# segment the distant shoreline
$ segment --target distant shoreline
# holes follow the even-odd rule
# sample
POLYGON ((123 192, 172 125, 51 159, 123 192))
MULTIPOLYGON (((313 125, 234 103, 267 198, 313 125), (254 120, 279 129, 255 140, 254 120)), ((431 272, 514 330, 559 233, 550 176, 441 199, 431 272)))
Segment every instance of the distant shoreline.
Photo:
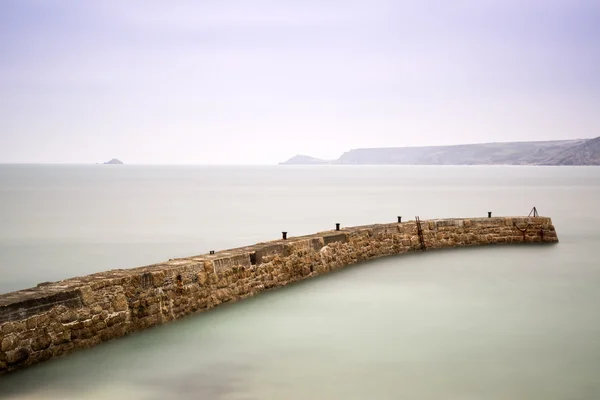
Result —
MULTIPOLYGON (((241 167, 245 168, 284 167, 350 167, 595 167, 600 166, 600 164, 578 165, 550 165, 528 164, 295 164, 291 163, 265 164, 148 164, 144 163, 136 164, 123 164, 122 167, 191 167, 224 168, 230 168, 241 167)), ((7 166, 33 166, 64 167, 102 167, 106 164, 98 163, 45 163, 22 163, 0 162, 0 167, 7 166)))
POLYGON ((562 140, 529 142, 502 142, 474 144, 439 146, 379 148, 366 148, 354 149, 344 153, 338 158, 334 160, 324 160, 305 155, 297 155, 279 165, 437 165, 517 165, 540 166, 587 166, 600 165, 600 137, 591 139, 562 140))

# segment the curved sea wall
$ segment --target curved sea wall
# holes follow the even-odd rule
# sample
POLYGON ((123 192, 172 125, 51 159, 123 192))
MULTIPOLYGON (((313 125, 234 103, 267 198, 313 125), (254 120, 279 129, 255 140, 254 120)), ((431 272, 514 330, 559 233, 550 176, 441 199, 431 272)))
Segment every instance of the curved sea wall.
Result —
POLYGON ((430 220, 354 227, 262 243, 256 245, 185 258, 139 268, 109 271, 52 283, 43 283, 34 288, 0 295, 0 374, 19 369, 143 329, 259 293, 265 290, 315 276, 366 260, 415 251, 444 248, 507 243, 551 243, 559 241, 551 220, 546 217, 496 217, 492 218, 430 220))

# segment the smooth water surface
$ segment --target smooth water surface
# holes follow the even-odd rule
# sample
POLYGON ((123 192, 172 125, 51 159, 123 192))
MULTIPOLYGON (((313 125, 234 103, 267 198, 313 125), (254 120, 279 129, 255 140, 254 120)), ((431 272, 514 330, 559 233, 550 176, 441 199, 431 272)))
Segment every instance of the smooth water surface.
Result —
POLYGON ((336 222, 349 225, 396 221, 396 216, 430 218, 500 215, 526 215, 535 204, 542 215, 552 216, 561 243, 548 246, 506 246, 429 252, 384 259, 359 265, 162 326, 0 378, 0 397, 14 399, 283 399, 558 399, 590 399, 600 397, 600 291, 600 264, 597 247, 600 242, 600 218, 594 211, 600 201, 600 168, 510 167, 366 167, 362 166, 290 167, 33 166, 0 165, 0 293, 51 281, 113 268, 124 268, 277 238, 284 229, 292 236, 332 228, 336 222))

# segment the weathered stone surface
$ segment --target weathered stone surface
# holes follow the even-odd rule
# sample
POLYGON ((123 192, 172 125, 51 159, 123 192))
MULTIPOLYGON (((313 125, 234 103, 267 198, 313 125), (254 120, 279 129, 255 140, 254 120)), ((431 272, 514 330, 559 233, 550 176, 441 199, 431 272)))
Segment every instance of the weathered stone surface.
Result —
POLYGON ((66 324, 74 321, 77 320, 77 315, 75 311, 73 310, 68 310, 60 316, 59 321, 64 324, 66 324))
POLYGON ((51 336, 52 344, 55 345, 59 345, 70 342, 71 340, 71 331, 69 330, 63 330, 65 331, 55 333, 51 336))
POLYGON ((128 303, 127 299, 123 293, 118 293, 115 297, 112 303, 113 307, 115 311, 124 311, 128 309, 128 303))
POLYGON ((30 355, 30 351, 28 349, 24 348, 20 348, 7 352, 6 355, 6 361, 9 366, 13 365, 18 364, 28 359, 30 355))
POLYGON ((337 242, 341 242, 344 243, 348 241, 348 236, 344 233, 334 233, 330 234, 324 235, 323 236, 324 245, 326 246, 331 243, 337 242))
POLYGON ((100 314, 103 310, 103 308, 99 305, 94 305, 96 306, 92 307, 91 312, 94 314, 100 314))
POLYGON ((0 346, 0 350, 4 352, 7 352, 16 348, 18 345, 19 340, 18 340, 17 336, 13 335, 9 336, 8 336, 3 339, 0 346))
POLYGON ((80 293, 80 297, 83 304, 83 305, 88 306, 92 305, 94 302, 94 298, 93 291, 90 286, 86 286, 79 289, 80 293))
POLYGON ((39 351, 47 348, 52 344, 52 340, 50 336, 46 333, 43 333, 43 334, 35 336, 31 344, 31 349, 34 351, 39 351))
MULTIPOLYGON (((389 255, 421 250, 421 243, 414 220, 404 223, 382 224, 350 228, 266 243, 199 256, 128 270, 116 270, 40 285, 31 289, 0 295, 0 374, 21 368, 145 328, 174 320, 195 312, 206 310, 221 304, 242 299, 268 289, 325 273, 362 261, 389 255)), ((552 243, 559 241, 550 217, 521 217, 499 218, 489 218, 421 221, 425 249, 504 243, 552 243)))
POLYGON ((14 324, 10 322, 7 322, 2 325, 1 326, 1 333, 4 335, 11 333, 15 330, 15 324, 14 324))

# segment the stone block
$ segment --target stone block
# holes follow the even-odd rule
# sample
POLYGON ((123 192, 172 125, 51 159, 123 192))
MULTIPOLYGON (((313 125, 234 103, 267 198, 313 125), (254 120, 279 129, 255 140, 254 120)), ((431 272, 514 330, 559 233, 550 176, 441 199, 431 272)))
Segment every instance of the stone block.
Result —
POLYGON ((65 331, 57 333, 49 336, 51 336, 52 344, 56 345, 60 345, 71 341, 71 331, 69 330, 65 330, 65 331))
POLYGON ((327 234, 323 236, 323 240, 324 246, 326 246, 332 243, 344 243, 348 242, 348 236, 344 233, 338 233, 336 234, 327 234))
POLYGON ((74 340, 80 340, 87 339, 93 336, 93 334, 90 328, 86 328, 84 327, 83 329, 75 330, 71 332, 71 339, 74 340))
POLYGON ((16 335, 12 335, 5 337, 0 344, 0 350, 4 352, 7 352, 14 349, 18 346, 19 341, 16 335))
POLYGON ((202 271, 197 274, 197 280, 200 285, 206 285, 206 284, 208 280, 208 273, 204 271, 202 271))
POLYGON ((39 318, 38 316, 33 316, 26 320, 26 328, 29 330, 35 329, 37 327, 39 318))
POLYGON ((78 318, 77 313, 73 310, 68 310, 61 315, 60 314, 59 320, 61 323, 66 324, 77 320, 78 318))
POLYGON ((30 291, 25 290, 12 294, 16 299, 7 304, 0 306, 0 324, 12 321, 21 321, 49 310, 55 307, 62 306, 68 308, 78 308, 82 306, 82 303, 79 290, 75 289, 66 289, 58 292, 54 289, 43 286, 30 291))
POLYGON ((95 300, 93 291, 90 286, 85 286, 79 289, 79 294, 83 305, 88 307, 93 304, 95 300))
POLYGON ((92 314, 100 314, 103 310, 103 308, 99 305, 94 305, 91 310, 92 314))
POLYGON ((52 340, 50 336, 46 333, 37 336, 32 340, 31 347, 33 351, 38 351, 43 350, 47 348, 52 344, 52 340))
POLYGON ((15 327, 14 323, 10 322, 7 322, 1 325, 0 326, 0 330, 3 335, 6 335, 12 333, 14 330, 15 332, 15 327))
POLYGON ((19 364, 27 360, 31 354, 29 349, 24 348, 20 348, 18 349, 12 350, 6 353, 6 361, 9 366, 19 364))
POLYGON ((143 289, 148 289, 154 287, 154 280, 152 274, 149 272, 148 272, 141 274, 139 277, 139 286, 143 289))
POLYGON ((289 249, 281 243, 275 243, 268 245, 263 245, 255 250, 256 258, 256 264, 257 266, 262 264, 268 262, 267 260, 275 256, 287 256, 289 249))
POLYGON ((114 298, 112 302, 112 305, 115 311, 119 312, 120 311, 124 311, 128 309, 129 308, 128 301, 124 294, 122 293, 118 293, 114 298))
POLYGON ((222 271, 230 270, 235 267, 241 266, 242 267, 251 267, 250 256, 247 252, 243 254, 240 254, 228 256, 212 260, 215 270, 217 274, 224 272, 222 271))

